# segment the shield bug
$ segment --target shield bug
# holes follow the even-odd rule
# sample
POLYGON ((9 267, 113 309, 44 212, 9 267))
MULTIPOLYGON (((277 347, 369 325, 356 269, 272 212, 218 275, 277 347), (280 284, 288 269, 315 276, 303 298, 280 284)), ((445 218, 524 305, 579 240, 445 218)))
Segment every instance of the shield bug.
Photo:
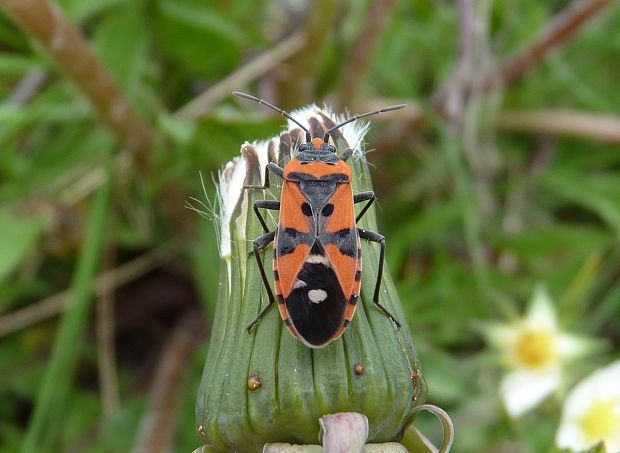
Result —
POLYGON ((249 189, 265 189, 269 187, 269 172, 283 180, 281 201, 259 200, 254 203, 253 209, 265 233, 253 241, 253 253, 270 302, 247 328, 249 332, 275 301, 259 252, 273 242, 274 246, 273 272, 280 314, 290 333, 311 348, 321 348, 342 335, 354 316, 360 291, 362 263, 360 239, 378 243, 381 247, 373 301, 399 328, 401 323, 378 301, 385 254, 385 237, 378 233, 359 228, 355 226, 376 198, 371 191, 353 194, 351 182, 352 173, 346 162, 353 154, 353 149, 348 149, 338 156, 335 147, 329 143, 331 133, 345 125, 360 118, 404 108, 404 103, 354 116, 330 128, 321 136, 312 137, 309 129, 287 112, 262 99, 244 93, 233 92, 238 96, 260 103, 280 113, 304 130, 306 141, 299 145, 294 156, 283 169, 272 161, 267 164, 263 186, 244 186, 249 189), (259 209, 278 210, 279 215, 278 227, 270 232, 259 209), (366 203, 356 217, 353 204, 366 203))

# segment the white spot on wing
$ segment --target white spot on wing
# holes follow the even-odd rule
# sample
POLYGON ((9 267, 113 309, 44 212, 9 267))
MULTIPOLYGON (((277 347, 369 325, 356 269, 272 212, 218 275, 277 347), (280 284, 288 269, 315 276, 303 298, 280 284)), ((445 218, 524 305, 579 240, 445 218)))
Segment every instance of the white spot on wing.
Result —
POLYGON ((322 264, 327 267, 331 267, 331 264, 327 256, 323 255, 309 255, 307 258, 306 262, 312 264, 322 264))
POLYGON ((294 282, 293 289, 303 288, 303 287, 307 286, 306 282, 298 279, 294 282))
POLYGON ((327 293, 325 290, 321 289, 313 289, 309 291, 308 292, 308 296, 311 302, 315 303, 319 303, 323 301, 327 298, 327 293))

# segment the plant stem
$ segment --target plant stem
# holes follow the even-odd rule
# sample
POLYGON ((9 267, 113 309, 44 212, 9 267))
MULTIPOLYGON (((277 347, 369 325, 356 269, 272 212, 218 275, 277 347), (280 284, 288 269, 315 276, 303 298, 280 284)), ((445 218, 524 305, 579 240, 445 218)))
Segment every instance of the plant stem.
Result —
POLYGON ((0 0, 0 6, 23 30, 27 35, 40 43, 63 73, 74 82, 89 100, 102 120, 116 137, 121 145, 133 153, 139 163, 146 164, 146 156, 152 145, 153 134, 149 127, 143 122, 110 73, 104 66, 79 30, 71 24, 52 0, 0 0))
POLYGON ((141 421, 138 439, 133 453, 160 453, 172 451, 175 423, 180 396, 184 388, 183 383, 188 370, 188 363, 195 349, 205 337, 205 328, 203 320, 199 313, 191 312, 185 315, 177 324, 164 350, 150 391, 149 404, 141 421))
MULTIPOLYGON (((583 26, 598 13, 606 7, 614 3, 610 0, 587 0, 573 2, 554 17, 536 40, 525 47, 502 64, 499 68, 493 69, 482 75, 478 75, 474 80, 460 80, 465 86, 474 85, 481 88, 481 94, 491 92, 510 83, 514 83, 522 78, 544 60, 553 49, 565 43, 580 31, 583 26)), ((451 97, 451 86, 454 80, 452 79, 433 96, 433 103, 439 112, 449 114, 450 110, 447 104, 451 97)), ((462 0, 464 5, 467 0, 462 0)), ((465 50, 461 47, 461 52, 465 50)))
POLYGON ((340 84, 339 97, 340 109, 348 108, 353 111, 357 111, 357 98, 360 87, 370 67, 377 46, 389 21, 389 19, 396 3, 395 0, 379 0, 371 3, 368 9, 365 22, 361 30, 348 55, 346 63, 343 70, 343 77, 340 84))
MULTIPOLYGON (((173 243, 166 243, 158 248, 142 255, 116 268, 101 273, 93 282, 95 295, 100 298, 104 293, 113 291, 114 289, 134 280, 150 271, 157 266, 169 260, 175 254, 177 246, 173 243)), ((17 310, 0 317, 0 337, 4 336, 62 313, 69 305, 71 300, 72 290, 68 289, 41 300, 22 309, 17 310)))
POLYGON ((64 408, 71 384, 73 374, 79 355, 81 341, 88 321, 92 297, 92 285, 97 268, 100 262, 107 223, 106 219, 109 210, 111 186, 111 176, 109 171, 105 183, 98 189, 95 199, 90 209, 84 242, 84 247, 79 259, 73 278, 70 306, 61 321, 48 365, 34 405, 34 413, 30 421, 25 441, 21 449, 21 453, 43 453, 54 450, 63 419, 64 408))
POLYGON ((208 113, 216 104, 226 97, 231 95, 231 91, 239 89, 255 79, 261 76, 280 64, 283 60, 287 59, 297 53, 304 44, 305 40, 302 34, 298 32, 285 39, 272 49, 257 57, 245 65, 235 71, 181 108, 175 115, 178 119, 187 120, 193 120, 208 113))
POLYGON ((303 23, 304 44, 294 59, 287 61, 286 70, 281 72, 286 76, 281 78, 279 92, 281 97, 277 103, 281 108, 287 109, 315 101, 314 85, 321 55, 330 38, 332 26, 335 21, 337 13, 342 0, 319 0, 308 4, 307 9, 307 14, 304 18, 303 23))
POLYGON ((620 118, 581 112, 554 110, 533 110, 529 111, 505 111, 499 115, 497 125, 502 130, 565 136, 594 139, 616 144, 620 144, 620 118))

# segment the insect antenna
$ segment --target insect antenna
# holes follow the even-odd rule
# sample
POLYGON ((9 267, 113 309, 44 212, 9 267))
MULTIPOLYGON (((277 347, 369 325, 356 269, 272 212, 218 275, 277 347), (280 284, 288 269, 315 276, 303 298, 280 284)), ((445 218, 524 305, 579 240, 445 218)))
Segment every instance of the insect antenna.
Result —
POLYGON ((406 104, 399 104, 379 109, 354 116, 329 129, 325 134, 324 139, 325 142, 328 142, 329 140, 330 133, 339 128, 345 125, 358 119, 386 112, 397 110, 406 107, 406 104))
POLYGON ((306 133, 306 140, 309 144, 311 140, 311 135, 309 130, 287 112, 264 100, 255 96, 241 92, 233 91, 234 95, 254 101, 258 103, 266 106, 278 112, 282 115, 288 119, 292 121, 302 128, 306 133))

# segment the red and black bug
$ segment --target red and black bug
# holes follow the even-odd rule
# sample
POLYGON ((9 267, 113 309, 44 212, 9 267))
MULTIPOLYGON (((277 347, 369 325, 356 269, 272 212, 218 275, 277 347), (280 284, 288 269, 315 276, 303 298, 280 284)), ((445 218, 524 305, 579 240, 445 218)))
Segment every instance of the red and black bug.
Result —
POLYGON ((254 202, 253 209, 266 233, 253 241, 253 253, 270 302, 248 327, 248 331, 258 322, 275 301, 259 252, 274 241, 273 273, 280 314, 290 333, 311 348, 321 348, 342 335, 354 316, 360 290, 362 264, 360 238, 380 244, 380 255, 373 301, 399 328, 401 323, 378 301, 385 253, 385 237, 375 232, 357 228, 356 224, 375 200, 374 192, 352 193, 351 171, 346 162, 354 152, 349 148, 338 157, 336 148, 329 143, 331 133, 345 125, 360 118, 406 107, 401 104, 354 116, 328 129, 322 137, 313 137, 308 129, 287 112, 261 99, 244 93, 233 92, 238 96, 255 101, 277 111, 301 127, 306 132, 306 142, 299 145, 296 154, 284 168, 273 162, 267 163, 264 186, 245 186, 252 189, 264 189, 269 187, 269 171, 284 180, 280 201, 262 200, 254 202), (276 230, 270 232, 259 209, 280 210, 279 221, 276 230), (367 202, 356 217, 353 204, 367 202))

